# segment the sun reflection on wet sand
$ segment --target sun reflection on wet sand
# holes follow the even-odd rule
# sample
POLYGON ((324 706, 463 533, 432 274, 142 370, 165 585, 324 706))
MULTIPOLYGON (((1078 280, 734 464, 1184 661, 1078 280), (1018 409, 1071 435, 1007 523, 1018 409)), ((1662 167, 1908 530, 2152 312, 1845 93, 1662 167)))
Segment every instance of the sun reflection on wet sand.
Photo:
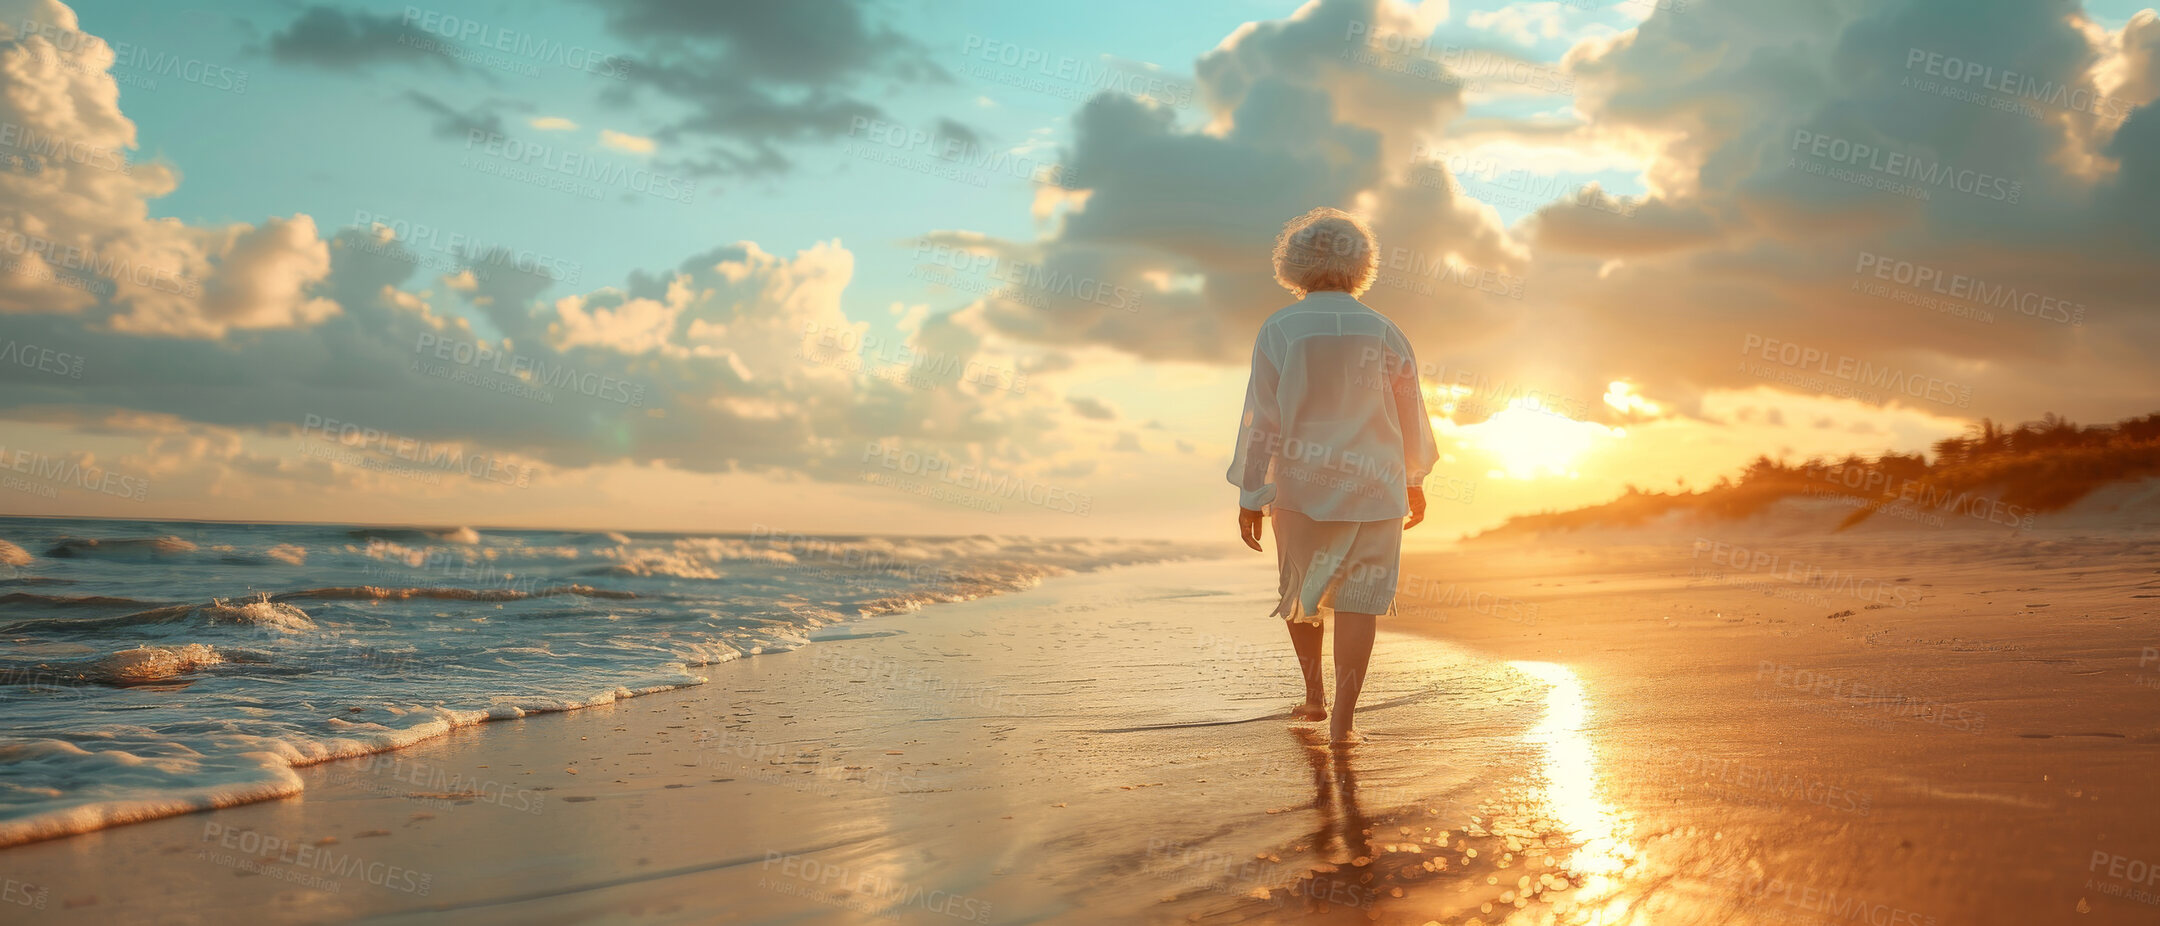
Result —
POLYGON ((1578 881, 1571 902, 1540 914, 1527 911, 1507 921, 1511 923, 1552 922, 1598 926, 1632 921, 1634 913, 1620 896, 1623 874, 1635 857, 1631 822, 1605 803, 1598 793, 1596 755, 1585 731, 1591 708, 1582 682, 1570 668, 1554 663, 1518 661, 1507 665, 1548 685, 1545 716, 1527 735, 1529 741, 1544 748, 1542 771, 1546 783, 1543 797, 1553 817, 1579 844, 1566 861, 1566 868, 1578 881))

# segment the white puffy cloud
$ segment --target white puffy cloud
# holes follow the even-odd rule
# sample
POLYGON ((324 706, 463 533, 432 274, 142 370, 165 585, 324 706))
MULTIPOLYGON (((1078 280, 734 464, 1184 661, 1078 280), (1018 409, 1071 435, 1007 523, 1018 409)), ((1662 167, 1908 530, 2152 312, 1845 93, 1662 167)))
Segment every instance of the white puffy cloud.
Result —
POLYGON ((54 0, 8 0, 0 7, 0 74, 5 74, 5 92, 0 94, 0 153, 9 167, 0 176, 0 261, 0 314, 57 313, 82 316, 92 325, 139 334, 192 338, 217 337, 228 330, 307 326, 333 315, 337 307, 310 292, 328 270, 327 252, 306 215, 249 226, 209 229, 149 218, 148 201, 172 192, 179 180, 173 168, 156 162, 130 162, 137 142, 134 124, 120 112, 118 87, 109 74, 115 54, 106 41, 81 31, 74 11, 54 0))
POLYGON ((1429 39, 1434 12, 1387 0, 1311 0, 1287 19, 1244 24, 1194 65, 1206 110, 1204 125, 1180 126, 1173 109, 1114 94, 1097 95, 1073 117, 1075 137, 1065 163, 1087 188, 1067 200, 1057 232, 1045 241, 1020 245, 1054 285, 1033 288, 1028 300, 1005 294, 985 300, 985 316, 1000 332, 1041 342, 1107 344, 1146 358, 1234 362, 1247 355, 1251 333, 1264 317, 1291 300, 1272 279, 1268 255, 1281 223, 1319 204, 1367 212, 1383 242, 1383 277, 1392 270, 1401 286, 1375 288, 1370 299, 1413 329, 1449 330, 1477 341, 1513 323, 1508 307, 1459 286, 1426 286, 1452 266, 1506 273, 1523 258, 1492 211, 1427 180, 1421 164, 1463 108, 1462 82, 1432 58, 1412 60, 1389 50, 1429 39), (1085 298, 1103 284, 1139 294, 1134 302, 1085 298))
MULTIPOLYGON (((1444 285, 1376 286, 1366 300, 1398 320, 1437 368, 1575 397, 1594 415, 1610 382, 1629 380, 1679 414, 1696 414, 1710 390, 1815 389, 1739 369, 1748 337, 1785 340, 1904 377, 1948 383, 1960 400, 1937 403, 1875 388, 1887 400, 1953 416, 2028 418, 2050 409, 2094 419, 2143 412, 2160 381, 2138 347, 2160 339, 2149 297, 2160 285, 2160 114, 2147 105, 2160 90, 2160 19, 2143 12, 2114 32, 2095 26, 2072 0, 1962 4, 1709 0, 1653 11, 1635 30, 1583 39, 1559 62, 1576 93, 1562 113, 1464 118, 1460 75, 1413 65, 1445 62, 1409 7, 1370 0, 1312 0, 1285 19, 1243 24, 1195 63, 1206 111, 1200 124, 1181 124, 1171 110, 1107 94, 1078 110, 1066 162, 1087 189, 1038 197, 1037 218, 1054 218, 1052 234, 1037 242, 954 242, 984 253, 1021 254, 1062 278, 1108 280, 1142 293, 1140 312, 1118 312, 1079 298, 985 299, 982 316, 1001 333, 1045 343, 1106 345, 1145 358, 1240 362, 1257 321, 1289 300, 1267 277, 1268 243, 1280 222, 1318 204, 1370 215, 1400 284, 1436 267, 1442 279, 1494 273, 1521 284, 1519 299, 1444 285), (1551 183, 1543 208, 1510 230, 1481 199, 1492 187, 1419 158, 1437 151, 1464 153, 1537 178, 1637 169, 1647 193, 1625 197, 1586 181, 1551 183), (1960 299, 1894 281, 1921 271, 1979 292, 1960 299), (1881 152, 1876 162, 1837 163, 1814 149, 1819 138, 1832 150, 1881 152), (1989 91, 1942 68, 1982 68, 2005 91, 1989 91), (1917 195, 1876 187, 1922 175, 1917 195)), ((1518 4, 1469 24, 1545 35, 1546 5, 1518 4)))
MULTIPOLYGON (((74 12, 50 0, 0 0, 0 29, 17 31, 0 48, 0 124, 13 127, 0 153, 36 152, 35 169, 0 170, 0 231, 27 243, 0 285, 10 342, 67 346, 94 374, 73 380, 23 368, 0 369, 0 415, 50 428, 73 425, 133 441, 144 467, 184 466, 199 496, 221 473, 287 483, 356 486, 383 474, 290 450, 319 421, 334 421, 556 470, 617 464, 693 473, 752 471, 854 481, 866 444, 901 441, 1018 467, 1064 451, 1055 426, 1063 405, 1039 385, 1030 393, 1018 357, 990 343, 978 318, 906 316, 907 344, 869 356, 861 350, 864 327, 842 309, 855 258, 835 240, 782 257, 746 240, 709 249, 611 285, 549 299, 550 278, 492 254, 460 254, 462 266, 437 278, 389 226, 321 228, 305 213, 210 228, 148 217, 148 202, 175 189, 179 173, 163 163, 127 163, 136 128, 119 110, 110 47, 78 29, 74 12), (67 245, 98 257, 70 258, 67 245)), ((386 491, 417 492, 409 480, 383 484, 386 491)))
POLYGON ((2137 46, 2150 18, 2140 17, 2115 38, 2091 27, 2074 2, 1811 4, 1710 0, 1677 15, 1659 14, 1611 42, 1585 42, 1570 53, 1588 133, 1647 154, 1650 195, 1627 215, 1568 203, 1548 206, 1528 224, 1526 237, 1537 255, 1531 278, 1590 352, 1579 357, 1579 389, 1625 374, 1658 396, 1764 384, 1739 364, 1749 336, 1774 338, 1906 374, 1955 382, 1970 392, 1969 404, 1918 402, 1939 413, 2022 419, 2053 409, 2095 419, 2142 412, 2159 381, 2126 345, 2153 343, 2157 330, 2148 297, 2159 282, 2160 115, 2151 111, 2150 59, 2108 48, 2137 46), (1951 294, 1910 280, 1934 272, 1948 291, 1959 275, 1984 284, 1975 293, 1951 294), (2003 93, 1955 76, 1980 67, 2003 93), (1906 182, 1904 193, 1869 185, 1906 182))

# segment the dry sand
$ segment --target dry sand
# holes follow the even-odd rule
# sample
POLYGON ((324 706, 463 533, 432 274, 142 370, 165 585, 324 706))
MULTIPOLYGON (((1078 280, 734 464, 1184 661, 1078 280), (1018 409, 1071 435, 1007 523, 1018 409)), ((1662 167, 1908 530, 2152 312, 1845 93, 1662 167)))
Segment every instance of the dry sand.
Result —
POLYGON ((1974 534, 1933 530, 1824 541, 1679 536, 1590 546, 1566 540, 1410 556, 1361 719, 1372 740, 1343 754, 1316 747, 1284 711, 1298 691, 1287 641, 1267 612, 1272 557, 1124 569, 1054 580, 1030 592, 853 623, 846 638, 712 668, 708 685, 572 713, 483 726, 382 758, 310 767, 301 796, 0 851, 0 876, 44 899, 19 919, 37 922, 748 922, 1172 922, 2111 923, 2160 922, 2150 863, 2160 862, 2160 630, 2156 542, 2102 533, 1974 534))

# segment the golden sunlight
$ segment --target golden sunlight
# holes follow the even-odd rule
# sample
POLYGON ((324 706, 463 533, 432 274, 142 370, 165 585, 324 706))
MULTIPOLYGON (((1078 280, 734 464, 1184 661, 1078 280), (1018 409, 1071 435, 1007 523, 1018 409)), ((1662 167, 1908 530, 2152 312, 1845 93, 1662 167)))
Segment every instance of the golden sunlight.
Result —
POLYGON ((1454 429, 1472 446, 1488 454, 1498 465, 1487 473, 1492 478, 1534 479, 1545 476, 1579 478, 1574 462, 1600 442, 1625 438, 1626 429, 1571 418, 1555 409, 1547 408, 1534 397, 1511 399, 1507 408, 1478 423, 1454 429))
POLYGON ((1608 391, 1603 398, 1608 406, 1625 415, 1643 415, 1654 417, 1662 413, 1662 407, 1657 403, 1649 400, 1634 391, 1634 385, 1622 379, 1608 383, 1608 391))
POLYGON ((1620 887, 1620 877, 1635 855, 1631 823, 1603 800, 1598 791, 1597 756, 1585 732, 1590 720, 1590 702, 1583 683, 1572 669, 1554 662, 1512 661, 1509 666, 1548 685, 1545 717, 1530 733, 1530 740, 1544 748, 1545 799, 1555 817, 1580 844, 1565 866, 1576 880, 1575 902, 1587 918, 1570 922, 1612 923, 1628 918, 1626 908, 1611 904, 1620 887))

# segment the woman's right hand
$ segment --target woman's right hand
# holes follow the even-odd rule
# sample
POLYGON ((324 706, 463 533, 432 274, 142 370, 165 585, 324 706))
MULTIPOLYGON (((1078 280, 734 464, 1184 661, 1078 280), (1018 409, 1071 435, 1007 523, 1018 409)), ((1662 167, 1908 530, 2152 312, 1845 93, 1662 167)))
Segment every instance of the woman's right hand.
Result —
POLYGON ((1262 551, 1260 535, 1264 514, 1261 510, 1248 509, 1240 507, 1238 518, 1240 537, 1247 546, 1256 551, 1262 551))

